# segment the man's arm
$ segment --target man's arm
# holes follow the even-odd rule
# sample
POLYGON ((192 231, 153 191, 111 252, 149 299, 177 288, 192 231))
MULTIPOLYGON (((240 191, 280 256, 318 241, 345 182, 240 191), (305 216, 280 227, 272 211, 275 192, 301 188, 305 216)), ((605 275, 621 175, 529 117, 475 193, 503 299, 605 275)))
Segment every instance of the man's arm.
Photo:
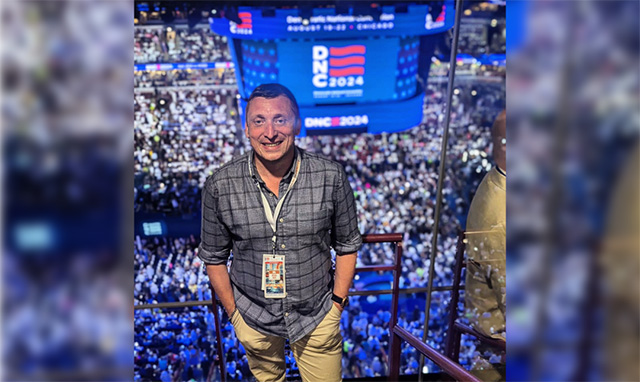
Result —
POLYGON ((236 307, 227 267, 224 263, 219 265, 206 265, 206 270, 207 274, 216 294, 220 300, 229 317, 231 316, 236 307))
POLYGON ((202 192, 202 211, 201 234, 201 241, 198 252, 198 255, 206 265, 206 271, 215 292, 230 317, 235 309, 235 303, 232 289, 226 264, 228 260, 230 251, 232 245, 229 231, 226 226, 221 220, 218 211, 218 190, 212 186, 212 178, 208 178, 202 192))
MULTIPOLYGON (((343 298, 348 296, 348 292, 353 280, 357 258, 357 251, 360 247, 362 242, 357 222, 357 216, 355 200, 353 191, 349 183, 344 169, 341 166, 334 191, 333 197, 334 207, 334 213, 332 235, 332 246, 336 252, 336 264, 333 293, 337 296, 343 298)), ((334 302, 342 312, 343 307, 334 302)))
MULTIPOLYGON (((357 257, 357 252, 336 256, 336 264, 334 286, 333 293, 340 297, 346 297, 348 294, 354 276, 357 257)), ((342 312, 343 308, 338 303, 334 302, 334 303, 342 312)))

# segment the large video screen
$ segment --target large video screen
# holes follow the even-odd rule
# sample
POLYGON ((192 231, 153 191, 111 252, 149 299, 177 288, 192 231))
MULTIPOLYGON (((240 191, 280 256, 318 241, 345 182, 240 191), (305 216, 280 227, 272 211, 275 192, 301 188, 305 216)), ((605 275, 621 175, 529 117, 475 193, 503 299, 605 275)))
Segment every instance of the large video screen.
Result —
POLYGON ((235 65, 242 110, 249 95, 260 84, 274 82, 283 84, 294 93, 298 101, 303 122, 300 135, 327 134, 343 134, 355 132, 378 133, 400 131, 416 126, 421 121, 424 86, 418 84, 418 67, 431 61, 431 52, 421 44, 425 39, 447 30, 454 24, 453 2, 447 1, 435 16, 427 5, 410 5, 406 7, 383 6, 377 19, 370 15, 339 14, 335 8, 314 8, 310 15, 303 16, 298 9, 278 9, 270 13, 263 13, 260 8, 238 7, 238 16, 241 22, 218 18, 210 18, 211 31, 231 38, 229 46, 235 65))
POLYGON ((280 71, 290 75, 281 77, 280 82, 293 91, 301 105, 378 101, 389 98, 394 91, 396 62, 392 60, 384 60, 376 59, 380 52, 397 52, 399 48, 398 38, 387 38, 375 40, 348 40, 301 42, 292 43, 287 41, 278 43, 278 52, 281 57, 287 57, 280 62, 280 71))

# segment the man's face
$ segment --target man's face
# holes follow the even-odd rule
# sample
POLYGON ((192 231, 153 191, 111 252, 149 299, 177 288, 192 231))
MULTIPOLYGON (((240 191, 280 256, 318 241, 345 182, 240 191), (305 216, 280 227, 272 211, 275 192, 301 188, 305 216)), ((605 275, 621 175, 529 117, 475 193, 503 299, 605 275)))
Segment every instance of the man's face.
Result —
POLYGON ((245 135, 249 138, 251 145, 255 151, 258 161, 275 163, 283 159, 288 153, 292 153, 294 149, 294 138, 299 133, 300 127, 300 123, 293 111, 291 103, 287 97, 280 96, 270 99, 259 97, 252 100, 248 108, 246 120, 245 135))

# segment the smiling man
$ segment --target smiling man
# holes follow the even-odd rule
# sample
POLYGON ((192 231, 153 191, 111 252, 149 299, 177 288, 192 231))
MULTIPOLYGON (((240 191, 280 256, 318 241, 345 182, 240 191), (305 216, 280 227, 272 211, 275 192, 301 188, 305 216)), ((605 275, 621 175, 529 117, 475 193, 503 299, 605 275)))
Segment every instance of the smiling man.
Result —
POLYGON ((295 137, 300 131, 301 121, 297 101, 288 89, 278 84, 262 84, 253 91, 247 103, 245 133, 252 146, 252 151, 227 163, 208 178, 203 189, 201 243, 197 255, 205 262, 208 276, 236 331, 237 337, 245 348, 252 373, 260 381, 285 381, 284 340, 289 339, 303 381, 340 381, 342 340, 339 324, 341 313, 348 302, 347 296, 354 274, 357 252, 362 242, 358 228, 354 195, 341 164, 295 147, 295 137), (336 251, 335 271, 332 266, 330 248, 336 251), (227 262, 233 252, 232 266, 227 272, 227 262))

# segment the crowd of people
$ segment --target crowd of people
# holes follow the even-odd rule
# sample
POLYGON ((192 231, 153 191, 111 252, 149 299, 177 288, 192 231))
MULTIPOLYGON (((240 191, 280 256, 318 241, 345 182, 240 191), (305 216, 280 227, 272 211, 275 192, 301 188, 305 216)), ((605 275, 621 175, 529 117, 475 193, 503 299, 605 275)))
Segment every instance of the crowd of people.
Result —
POLYGON ((461 25, 458 47, 460 52, 472 55, 477 57, 484 54, 499 53, 504 53, 506 50, 506 26, 504 17, 499 22, 496 18, 494 23, 487 18, 480 18, 469 17, 461 25))
POLYGON ((185 214, 193 216, 200 210, 200 189, 207 176, 222 163, 231 159, 238 151, 237 143, 242 132, 238 128, 239 123, 237 113, 234 107, 237 91, 224 89, 218 90, 204 88, 197 90, 180 90, 166 89, 152 93, 135 93, 134 115, 135 125, 134 132, 135 210, 145 212, 165 212, 171 214, 185 214))
MULTIPOLYGON (((487 80, 491 80, 492 78, 497 82, 501 82, 506 75, 506 66, 504 62, 501 65, 500 62, 488 64, 487 61, 491 61, 489 57, 485 56, 478 59, 461 59, 456 69, 456 78, 461 79, 459 78, 469 79, 473 81, 477 79, 477 77, 482 77, 487 80)), ((431 68, 431 72, 432 74, 436 73, 443 81, 445 81, 449 71, 448 58, 446 62, 439 61, 434 63, 431 68)))
POLYGON ((177 380, 188 381, 209 381, 209 373, 217 372, 213 357, 215 353, 212 332, 215 328, 212 314, 207 307, 196 307, 189 309, 169 311, 157 310, 142 310, 136 311, 134 322, 136 329, 134 337, 134 381, 159 381, 168 382, 177 380))
POLYGON ((135 72, 134 81, 134 89, 138 90, 141 89, 145 90, 163 87, 192 86, 212 86, 221 85, 236 86, 235 70, 232 68, 217 68, 215 69, 195 69, 183 70, 179 69, 167 70, 143 70, 135 72))
MULTIPOLYGON (((160 381, 187 380, 205 381, 213 371, 212 366, 214 347, 215 330, 213 314, 207 306, 197 307, 171 310, 145 309, 135 311, 135 328, 134 359, 136 380, 160 381)), ((134 263, 134 301, 136 305, 211 299, 211 291, 208 287, 208 280, 195 253, 198 243, 194 236, 189 237, 170 239, 162 237, 149 240, 136 239, 134 263)))
POLYGON ((231 62, 231 56, 227 44, 227 37, 214 34, 207 25, 202 24, 190 29, 185 25, 178 25, 173 27, 165 26, 136 26, 134 30, 134 60, 135 64, 154 63, 202 62, 231 62))
POLYGON ((134 264, 135 279, 134 286, 135 304, 149 304, 167 302, 206 300, 211 298, 211 293, 208 287, 208 279, 203 270, 201 262, 195 253, 199 242, 193 237, 171 239, 164 237, 158 237, 144 241, 137 236, 136 241, 134 264))

